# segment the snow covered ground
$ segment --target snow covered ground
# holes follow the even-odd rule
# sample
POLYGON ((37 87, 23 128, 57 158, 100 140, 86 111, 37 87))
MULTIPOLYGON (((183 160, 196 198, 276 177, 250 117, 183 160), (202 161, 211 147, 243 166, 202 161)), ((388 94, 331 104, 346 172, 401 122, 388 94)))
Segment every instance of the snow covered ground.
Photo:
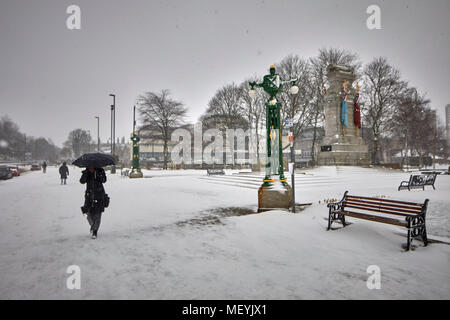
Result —
POLYGON ((313 203, 297 215, 279 210, 255 215, 257 201, 257 189, 261 183, 261 174, 228 172, 225 176, 206 176, 206 171, 145 171, 146 178, 133 180, 110 174, 104 187, 111 198, 111 205, 105 212, 97 240, 90 240, 88 223, 81 213, 85 186, 79 184, 80 169, 71 167, 68 185, 61 186, 56 168, 47 168, 47 174, 31 172, 8 181, 0 181, 0 299, 311 299, 415 299, 450 299, 450 176, 438 175, 435 190, 396 191, 401 180, 408 180, 410 174, 392 170, 346 167, 325 167, 299 172, 296 176, 296 199, 298 203, 313 203), (357 195, 376 196, 419 202, 430 199, 427 226, 430 238, 440 240, 426 247, 414 240, 415 250, 406 253, 400 246, 406 242, 405 231, 398 227, 349 218, 350 225, 344 229, 326 231, 327 208, 323 200, 333 198, 340 199, 345 189, 357 195), (66 288, 67 268, 72 265, 80 266, 81 273, 81 290, 70 290, 66 288), (366 283, 369 275, 366 268, 375 264, 381 269, 381 290, 368 290, 366 283))

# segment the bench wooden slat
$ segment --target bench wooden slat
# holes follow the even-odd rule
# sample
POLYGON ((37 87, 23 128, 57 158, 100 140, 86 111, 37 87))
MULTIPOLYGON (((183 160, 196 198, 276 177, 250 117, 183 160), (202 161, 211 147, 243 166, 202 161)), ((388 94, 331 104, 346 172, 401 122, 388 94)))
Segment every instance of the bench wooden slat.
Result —
POLYGON ((384 210, 380 209, 366 208, 353 205, 345 205, 345 208, 350 207, 348 208, 353 208, 357 209, 370 211, 375 212, 383 213, 393 215, 404 216, 404 217, 413 215, 414 214, 399 213, 399 212, 384 210))
POLYGON ((366 208, 371 208, 389 211, 395 210, 395 212, 410 214, 417 214, 421 212, 421 210, 420 209, 416 210, 410 210, 397 208, 395 207, 380 205, 373 203, 366 203, 356 202, 348 200, 347 200, 345 201, 344 202, 344 206, 352 205, 360 207, 363 209, 366 208))
POLYGON ((405 227, 407 227, 407 223, 393 218, 382 217, 371 215, 360 213, 348 211, 339 211, 341 212, 337 212, 337 213, 352 217, 368 220, 383 223, 405 227))
POLYGON ((417 206, 421 207, 424 205, 422 204, 417 203, 402 201, 386 199, 382 199, 374 198, 359 196, 348 195, 345 197, 349 198, 362 199, 371 200, 375 201, 376 200, 393 203, 404 204, 410 205, 413 206, 417 206))
POLYGON ((349 198, 347 196, 346 201, 349 201, 357 203, 374 205, 381 206, 396 208, 411 210, 415 212, 420 212, 422 208, 422 205, 418 206, 416 205, 412 205, 414 206, 402 204, 402 205, 393 203, 375 200, 375 199, 371 201, 363 199, 349 198))

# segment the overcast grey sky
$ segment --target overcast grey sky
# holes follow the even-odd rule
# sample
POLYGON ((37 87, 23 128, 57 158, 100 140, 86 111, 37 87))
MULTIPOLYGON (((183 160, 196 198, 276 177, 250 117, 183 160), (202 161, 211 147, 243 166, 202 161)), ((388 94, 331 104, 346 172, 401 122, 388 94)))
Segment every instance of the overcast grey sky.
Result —
POLYGON ((138 95, 146 91, 158 91, 165 88, 171 89, 174 98, 183 101, 189 109, 190 120, 195 121, 205 109, 209 100, 220 86, 233 81, 240 82, 250 75, 264 74, 269 66, 291 53, 307 58, 316 55, 319 48, 332 46, 347 49, 358 53, 362 62, 367 63, 374 57, 384 56, 402 72, 403 77, 432 100, 432 106, 443 120, 445 104, 450 103, 450 18, 450 0, 417 1, 413 0, 340 0, 295 0, 185 1, 123 0, 0 0, 0 116, 9 115, 25 134, 50 138, 60 146, 71 130, 77 128, 89 130, 96 139, 96 115, 101 117, 101 137, 104 142, 110 135, 110 93, 117 94, 116 137, 129 137, 132 130, 132 108, 138 95), (81 30, 68 30, 66 26, 66 9, 71 3, 81 7, 81 30), (367 7, 372 4, 380 5, 382 30, 370 30, 366 27, 367 7))

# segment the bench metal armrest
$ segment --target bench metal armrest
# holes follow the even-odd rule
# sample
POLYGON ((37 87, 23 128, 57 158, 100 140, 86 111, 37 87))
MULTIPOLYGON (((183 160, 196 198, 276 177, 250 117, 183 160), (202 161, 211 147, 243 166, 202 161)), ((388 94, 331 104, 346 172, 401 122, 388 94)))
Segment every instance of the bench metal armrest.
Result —
POLYGON ((330 203, 328 203, 327 206, 328 208, 332 208, 335 209, 339 207, 342 201, 338 201, 340 202, 330 203))
POLYGON ((331 203, 327 204, 328 209, 329 207, 330 212, 333 211, 335 211, 339 209, 342 209, 343 206, 342 205, 345 198, 348 192, 347 190, 344 194, 342 199, 338 202, 331 203))

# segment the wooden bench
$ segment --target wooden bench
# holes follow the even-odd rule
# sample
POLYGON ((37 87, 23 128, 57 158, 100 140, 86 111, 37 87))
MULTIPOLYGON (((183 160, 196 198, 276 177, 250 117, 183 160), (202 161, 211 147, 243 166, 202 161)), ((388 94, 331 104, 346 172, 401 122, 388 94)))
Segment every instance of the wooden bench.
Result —
POLYGON ((435 173, 430 173, 428 174, 421 174, 411 175, 409 181, 403 181, 401 182, 399 188, 398 186, 398 191, 405 189, 412 190, 410 189, 421 188, 425 191, 425 186, 432 186, 435 191, 435 187, 434 185, 436 178, 437 174, 435 173))
POLYGON ((223 169, 207 169, 207 173, 208 177, 210 175, 225 175, 225 173, 223 169))
POLYGON ((426 247, 428 243, 426 229, 426 211, 429 200, 427 198, 423 204, 401 201, 350 195, 346 191, 341 201, 327 204, 329 211, 328 226, 327 230, 330 230, 331 226, 334 221, 340 221, 344 227, 346 226, 345 217, 347 216, 382 223, 400 226, 407 229, 407 241, 406 250, 410 249, 411 243, 414 238, 421 237, 426 247))

